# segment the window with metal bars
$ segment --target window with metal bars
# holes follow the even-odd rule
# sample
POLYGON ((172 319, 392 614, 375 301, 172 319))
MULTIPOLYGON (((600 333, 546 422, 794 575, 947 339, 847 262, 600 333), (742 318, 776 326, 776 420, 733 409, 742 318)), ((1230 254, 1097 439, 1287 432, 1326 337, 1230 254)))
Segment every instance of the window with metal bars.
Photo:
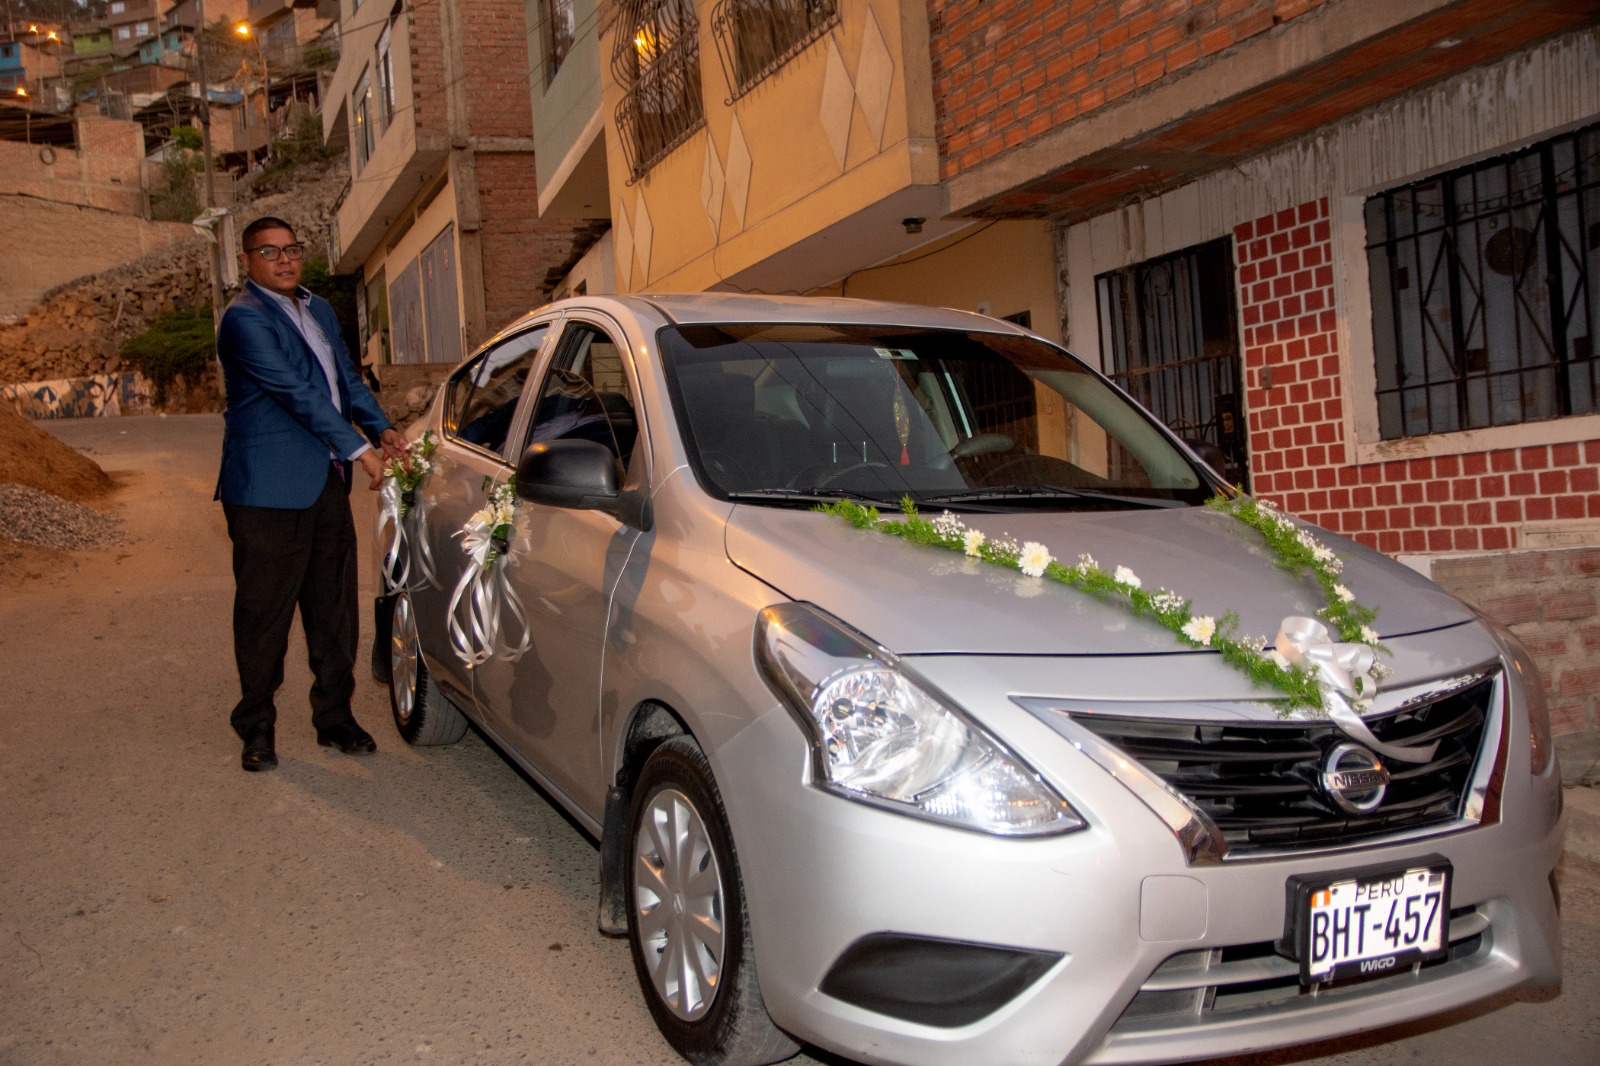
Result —
POLYGON ((1249 463, 1239 377, 1240 361, 1231 241, 1225 238, 1097 276, 1096 280, 1102 349, 1108 355, 1108 376, 1155 416, 1191 443, 1214 446, 1221 451, 1222 473, 1230 482, 1248 487, 1249 463))
POLYGON ((701 86, 698 19, 691 0, 624 0, 611 59, 613 72, 625 93, 615 112, 619 135, 632 180, 640 179, 651 167, 705 123, 701 86))
POLYGON ((840 21, 838 0, 719 0, 712 13, 712 29, 731 94, 729 103, 743 95, 840 21))
POLYGON ((1594 350, 1600 307, 1590 284, 1600 263, 1600 124, 1374 196, 1365 203, 1380 427, 1384 439, 1511 425, 1600 411, 1600 380, 1594 350))

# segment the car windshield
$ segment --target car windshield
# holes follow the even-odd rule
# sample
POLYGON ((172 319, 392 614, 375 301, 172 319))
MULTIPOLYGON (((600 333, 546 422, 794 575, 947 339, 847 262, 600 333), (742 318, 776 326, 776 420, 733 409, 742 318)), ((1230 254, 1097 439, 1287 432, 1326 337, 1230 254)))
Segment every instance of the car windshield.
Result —
POLYGON ((1057 509, 1177 506, 1202 503, 1214 490, 1150 418, 1071 356, 1037 339, 1014 335, 857 325, 683 325, 662 330, 659 345, 692 463, 705 489, 722 498, 798 505, 840 496, 894 504, 907 495, 916 502, 969 510, 1031 508, 1057 509))

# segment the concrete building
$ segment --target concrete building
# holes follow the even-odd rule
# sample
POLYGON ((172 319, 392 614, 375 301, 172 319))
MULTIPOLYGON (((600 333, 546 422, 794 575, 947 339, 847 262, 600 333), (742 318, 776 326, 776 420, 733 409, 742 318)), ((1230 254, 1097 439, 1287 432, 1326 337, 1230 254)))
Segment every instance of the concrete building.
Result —
POLYGON ((510 320, 543 303, 572 260, 573 224, 539 220, 523 6, 515 0, 448 0, 416 7, 378 0, 343 0, 343 50, 324 103, 324 129, 330 143, 348 145, 352 181, 338 208, 330 258, 337 273, 360 273, 366 289, 361 340, 368 363, 449 365, 510 320))

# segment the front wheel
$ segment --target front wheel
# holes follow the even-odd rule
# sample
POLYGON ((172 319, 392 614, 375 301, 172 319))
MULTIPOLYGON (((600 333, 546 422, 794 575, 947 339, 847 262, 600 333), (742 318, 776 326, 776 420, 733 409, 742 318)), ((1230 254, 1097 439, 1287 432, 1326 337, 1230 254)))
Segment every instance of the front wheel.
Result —
POLYGON ((392 711, 397 730, 405 741, 418 746, 451 744, 461 739, 468 727, 467 719, 442 693, 432 678, 421 655, 414 608, 408 594, 404 590, 393 593, 390 620, 389 685, 392 711))
POLYGON ((769 1019, 760 995, 740 875, 720 797, 703 752, 690 737, 676 737, 660 745, 647 760, 634 791, 627 830, 629 934, 637 977, 656 1023, 674 1050, 696 1066, 761 1066, 791 1057, 799 1048, 769 1019))

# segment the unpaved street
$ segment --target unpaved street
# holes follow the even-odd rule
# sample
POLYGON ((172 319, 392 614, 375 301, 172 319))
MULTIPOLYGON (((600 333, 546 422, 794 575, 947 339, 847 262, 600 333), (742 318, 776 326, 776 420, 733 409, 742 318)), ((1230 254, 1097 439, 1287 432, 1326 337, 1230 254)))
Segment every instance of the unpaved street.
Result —
MULTIPOLYGON (((373 1063, 678 1063, 657 1034, 635 986, 626 943, 595 933, 596 848, 474 733, 454 747, 409 750, 392 731, 385 691, 359 673, 356 714, 378 739, 379 753, 359 760, 316 747, 308 716, 303 645, 292 645, 279 707, 277 772, 245 775, 226 715, 236 696, 228 623, 232 589, 221 506, 211 503, 221 416, 66 421, 46 427, 93 457, 122 483, 108 506, 125 520, 127 545, 68 556, 26 556, 21 571, 0 576, 0 813, 0 1066, 373 1063)), ((1591 1066, 1600 1059, 1600 864, 1570 853, 1563 870, 1568 972, 1562 994, 1533 993, 1471 1008, 1446 1024, 1238 1060, 1234 1064, 1530 1063, 1591 1066)), ((373 495, 358 489, 358 527, 371 530, 373 495)), ((842 1061, 819 1054, 800 1063, 842 1061)))

